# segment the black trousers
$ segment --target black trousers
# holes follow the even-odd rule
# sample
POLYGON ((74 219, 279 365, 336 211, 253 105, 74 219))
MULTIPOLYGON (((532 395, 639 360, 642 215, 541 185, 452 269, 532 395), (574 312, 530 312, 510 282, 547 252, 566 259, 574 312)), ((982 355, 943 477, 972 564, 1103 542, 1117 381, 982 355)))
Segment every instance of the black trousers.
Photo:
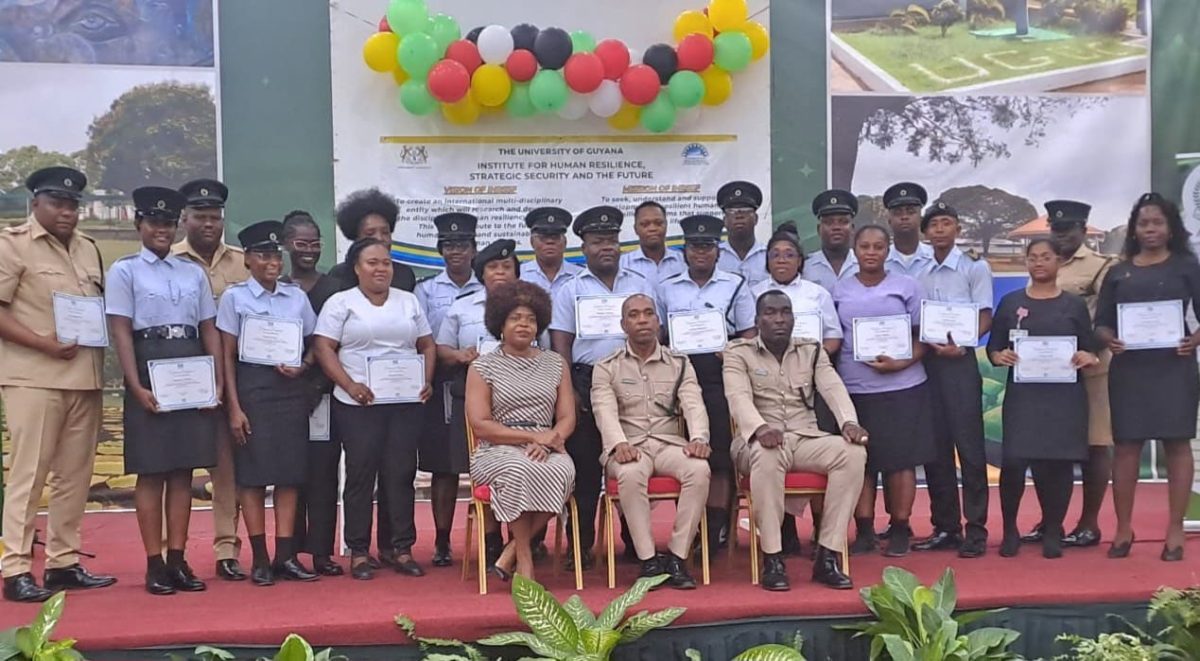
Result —
POLYGON ((969 350, 965 356, 951 359, 932 356, 924 361, 931 386, 937 459, 924 467, 930 499, 932 523, 936 531, 957 534, 962 531, 962 521, 965 514, 966 536, 971 539, 986 539, 989 495, 982 410, 982 381, 974 351, 969 350), (962 504, 960 508, 955 458, 956 450, 962 478, 962 504))
POLYGON ((299 550, 313 555, 333 556, 334 552, 338 491, 338 466, 342 451, 342 445, 335 429, 331 428, 330 441, 310 441, 307 445, 307 474, 305 483, 299 493, 297 505, 294 537, 299 550))
POLYGON ((414 519, 415 497, 415 481, 418 453, 416 436, 420 433, 423 410, 419 404, 383 404, 363 407, 347 405, 334 401, 334 414, 345 454, 346 478, 343 496, 344 514, 344 541, 354 555, 359 556, 368 554, 371 536, 373 503, 376 481, 380 487, 380 503, 386 503, 386 519, 391 526, 390 546, 401 554, 409 554, 417 538, 414 519))
POLYGON ((569 538, 573 540, 574 530, 578 525, 581 548, 587 550, 595 545, 596 517, 603 480, 603 468, 600 462, 603 445, 590 405, 590 393, 592 378, 591 366, 576 364, 572 369, 572 381, 579 400, 576 427, 566 444, 567 451, 574 463, 576 471, 575 495, 580 521, 568 521, 567 532, 569 538), (582 397, 582 393, 589 393, 588 397, 582 397))
POLYGON ((1031 469, 1036 493, 1042 512, 1042 525, 1057 538, 1063 536, 1063 524, 1073 491, 1074 462, 1069 460, 1026 460, 1015 459, 1006 461, 1001 469, 1000 484, 1001 510, 1007 534, 1019 534, 1016 527, 1020 503, 1025 490, 1025 478, 1027 469, 1031 469))

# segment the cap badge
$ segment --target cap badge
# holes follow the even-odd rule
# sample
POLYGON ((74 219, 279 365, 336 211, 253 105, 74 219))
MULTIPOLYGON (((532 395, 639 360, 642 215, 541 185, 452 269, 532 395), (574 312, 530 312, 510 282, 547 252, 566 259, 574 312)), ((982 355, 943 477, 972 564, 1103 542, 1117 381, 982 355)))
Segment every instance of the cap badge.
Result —
POLYGON ((1063 212, 1062 210, 1058 210, 1055 215, 1058 219, 1059 218, 1063 217, 1063 212))
POLYGON ((899 194, 901 196, 906 196, 907 194, 907 190, 905 189, 900 189, 899 194))
POLYGON ((200 188, 199 192, 201 196, 208 196, 210 191, 206 188, 200 188))
POLYGON ((830 200, 830 204, 837 204, 837 198, 835 197, 831 197, 830 200))
POLYGON ((501 257, 507 257, 509 254, 509 249, 505 248, 501 250, 501 257))
POLYGON ((63 182, 64 186, 70 187, 74 185, 73 184, 72 179, 68 178, 64 178, 63 182))
POLYGON ((938 202, 938 203, 937 207, 940 209, 945 209, 946 207, 945 203, 943 202, 938 202))
POLYGON ((165 209, 166 207, 166 201, 161 199, 159 200, 158 200, 156 204, 156 208, 161 209, 165 209))
POLYGON ((552 214, 547 216, 546 220, 549 222, 553 222, 556 220, 554 215, 552 214))
POLYGON ((278 241, 277 234, 273 232, 269 233, 268 237, 271 242, 276 242, 278 241))
POLYGON ((734 190, 734 196, 739 196, 739 197, 743 195, 743 191, 739 188, 734 190))
POLYGON ((456 223, 451 223, 450 228, 451 231, 457 231, 458 229, 458 224, 456 223))
POLYGON ((700 225, 697 227, 697 231, 700 232, 705 232, 706 229, 704 225, 700 225))
POLYGON ((600 217, 600 221, 605 222, 609 219, 607 214, 601 214, 600 217))

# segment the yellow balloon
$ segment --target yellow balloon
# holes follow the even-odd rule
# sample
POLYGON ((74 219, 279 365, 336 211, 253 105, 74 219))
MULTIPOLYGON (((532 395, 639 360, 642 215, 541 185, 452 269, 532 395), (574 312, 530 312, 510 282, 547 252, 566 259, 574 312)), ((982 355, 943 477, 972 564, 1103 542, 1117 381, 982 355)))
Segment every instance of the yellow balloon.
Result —
POLYGON ((485 64, 476 69, 472 77, 471 86, 471 91, 475 99, 483 106, 494 107, 503 105, 510 96, 512 88, 512 81, 504 68, 496 64, 485 64))
POLYGON ((708 8, 708 17, 714 29, 720 32, 732 31, 737 29, 748 20, 748 9, 746 0, 712 0, 708 8))
POLYGON ((641 107, 633 105, 627 102, 623 101, 620 109, 607 120, 608 123, 612 128, 620 130, 630 130, 638 126, 640 118, 641 107))
POLYGON ((398 67, 397 52, 400 39, 394 32, 377 32, 369 37, 363 45, 363 59, 369 68, 377 72, 390 72, 398 67))
POLYGON ((481 113, 481 107, 472 94, 468 93, 463 99, 452 104, 441 104, 442 115, 452 124, 463 125, 469 125, 474 123, 478 120, 481 113))
POLYGON ((766 28, 760 23, 753 21, 748 21, 737 30, 746 34, 750 41, 752 49, 752 60, 758 60, 768 51, 770 40, 769 34, 766 28))
POLYGON ((689 10, 681 13, 677 18, 674 25, 673 33, 675 41, 679 42, 685 37, 691 34, 696 33, 702 34, 709 37, 713 37, 713 27, 708 17, 701 11, 693 10, 689 10))
POLYGON ((706 105, 716 106, 721 104, 728 99, 732 91, 732 78, 730 74, 714 65, 709 67, 700 74, 705 86, 705 95, 702 102, 706 105))
POLYGON ((410 78, 406 71, 402 67, 398 66, 391 72, 396 85, 401 85, 410 78))

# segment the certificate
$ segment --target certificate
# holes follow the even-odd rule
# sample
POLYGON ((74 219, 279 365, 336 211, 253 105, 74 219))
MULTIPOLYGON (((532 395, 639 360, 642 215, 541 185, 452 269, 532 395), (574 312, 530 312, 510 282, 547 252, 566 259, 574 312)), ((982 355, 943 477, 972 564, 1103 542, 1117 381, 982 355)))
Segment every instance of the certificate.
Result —
POLYGON ((628 295, 582 295, 575 298, 576 336, 581 339, 597 339, 620 338, 626 336, 620 326, 621 316, 621 308, 628 295))
POLYGON ((920 330, 920 340, 927 343, 948 344, 948 335, 952 338, 955 345, 963 347, 977 347, 979 337, 979 309, 975 303, 953 303, 928 300, 923 300, 921 307, 920 330))
POLYGON ((331 399, 330 395, 326 394, 321 396, 319 403, 310 415, 309 420, 309 441, 331 441, 330 408, 331 399))
POLYGON ((1129 350, 1164 348, 1175 348, 1186 335, 1184 323, 1184 306, 1181 300, 1174 300, 1117 304, 1118 324, 1117 334, 1129 350))
POLYGON ((823 329, 822 318, 819 312, 803 312, 794 314, 795 322, 792 336, 795 338, 801 338, 820 342, 823 338, 823 329))
POLYGON ((421 401, 419 395, 426 382, 424 356, 419 354, 388 354, 367 358, 367 368, 368 386, 374 395, 374 404, 399 403, 416 403, 421 401))
POLYGON ((254 314, 243 315, 240 333, 238 337, 239 361, 246 363, 273 366, 282 365, 290 367, 298 367, 302 364, 303 350, 303 322, 298 319, 286 319, 254 314))
POLYGON ((1018 357, 1013 373, 1014 383, 1076 383, 1079 374, 1071 361, 1077 350, 1077 338, 1073 336, 1026 336, 1017 338, 1014 342, 1014 350, 1018 357))
POLYGON ((191 357, 151 360, 147 363, 152 392, 162 412, 192 409, 212 408, 218 405, 215 383, 215 364, 212 356, 205 355, 191 357))
POLYGON ((724 349, 727 339, 726 324, 723 312, 715 307, 696 311, 674 312, 669 314, 669 334, 672 349, 683 354, 701 354, 716 353, 724 349))
POLYGON ((477 350, 478 354, 482 355, 493 352, 501 346, 501 342, 492 338, 490 335, 479 335, 477 343, 477 350))
POLYGON ((899 360, 911 359, 913 355, 911 317, 906 314, 875 317, 862 317, 853 319, 853 352, 855 362, 872 362, 879 356, 886 356, 899 360))
POLYGON ((108 329, 105 314, 105 305, 103 297, 86 297, 54 292, 52 298, 56 335, 60 343, 75 343, 83 347, 108 347, 108 329))

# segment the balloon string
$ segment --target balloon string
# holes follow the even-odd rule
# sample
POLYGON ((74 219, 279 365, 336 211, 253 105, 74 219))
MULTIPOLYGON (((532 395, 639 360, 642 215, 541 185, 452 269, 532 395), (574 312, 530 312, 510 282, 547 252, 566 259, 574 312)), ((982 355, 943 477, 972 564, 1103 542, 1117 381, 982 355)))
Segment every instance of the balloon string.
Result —
POLYGON ((370 26, 375 27, 378 25, 378 19, 374 20, 370 20, 343 8, 340 3, 335 0, 330 1, 330 7, 335 10, 344 15, 360 21, 370 26))

